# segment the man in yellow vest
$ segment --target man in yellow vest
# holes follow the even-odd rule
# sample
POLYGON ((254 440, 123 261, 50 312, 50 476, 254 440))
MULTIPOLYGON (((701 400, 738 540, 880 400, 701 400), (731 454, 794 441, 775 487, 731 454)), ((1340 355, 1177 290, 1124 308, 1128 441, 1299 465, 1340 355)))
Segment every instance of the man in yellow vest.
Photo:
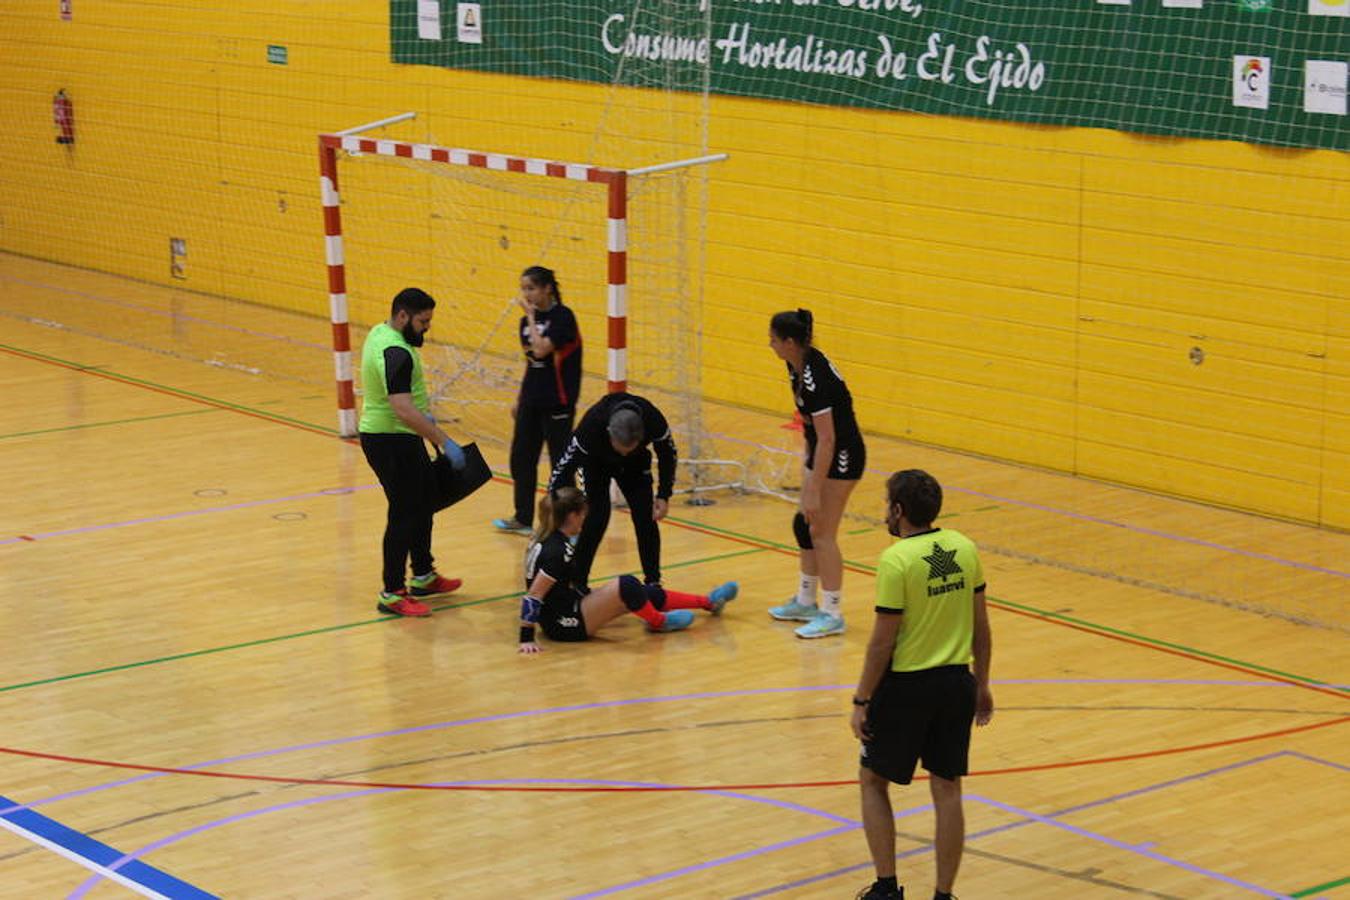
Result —
POLYGON ((989 683, 992 640, 985 602, 985 581, 974 543, 958 532, 933 526, 942 505, 942 488, 930 474, 918 469, 895 472, 887 482, 887 526, 898 539, 880 557, 877 572, 877 616, 853 703, 852 729, 862 744, 859 775, 864 828, 878 879, 858 897, 868 900, 904 900, 896 878, 895 831, 888 784, 910 784, 917 761, 930 773, 930 787, 936 815, 936 900, 949 900, 965 842, 960 778, 967 773, 971 724, 987 725, 995 710, 989 683))
POLYGON ((464 468, 464 451, 439 428, 432 414, 419 351, 432 322, 435 300, 419 288, 405 288, 392 300, 390 320, 376 325, 367 336, 362 353, 363 410, 359 421, 360 441, 366 459, 378 477, 389 504, 383 543, 383 588, 376 606, 381 613, 404 616, 430 616, 431 608, 420 599, 449 593, 461 586, 461 580, 445 578, 436 572, 431 551, 434 475, 423 440, 430 441, 442 451, 456 469, 464 468), (405 582, 410 555, 413 577, 405 582))

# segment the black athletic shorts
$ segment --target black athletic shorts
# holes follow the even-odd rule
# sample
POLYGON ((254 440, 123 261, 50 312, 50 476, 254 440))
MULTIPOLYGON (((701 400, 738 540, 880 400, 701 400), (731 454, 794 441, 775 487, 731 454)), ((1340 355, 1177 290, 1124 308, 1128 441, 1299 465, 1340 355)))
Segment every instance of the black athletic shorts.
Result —
MULTIPOLYGON (((835 480, 859 480, 863 477, 866 466, 866 455, 865 444, 860 443, 836 447, 827 474, 827 478, 835 480)), ((808 460, 806 468, 811 470, 811 466, 808 460)))
POLYGON ((922 760, 924 769, 936 776, 951 779, 967 774, 969 744, 976 703, 976 681, 966 665, 951 665, 911 672, 889 672, 882 680, 868 705, 867 728, 871 738, 863 742, 860 764, 890 781, 900 784, 910 784, 917 761, 922 760))
POLYGON ((584 594, 569 588, 555 587, 549 594, 542 608, 539 623, 546 636, 551 640, 559 642, 575 642, 588 640, 587 631, 581 609, 581 602, 584 594))

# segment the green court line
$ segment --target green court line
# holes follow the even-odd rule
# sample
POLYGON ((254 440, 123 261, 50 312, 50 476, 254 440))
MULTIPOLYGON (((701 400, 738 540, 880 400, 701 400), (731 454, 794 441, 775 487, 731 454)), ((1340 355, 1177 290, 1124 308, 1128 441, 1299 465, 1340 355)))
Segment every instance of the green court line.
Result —
POLYGON ((0 440, 14 438, 56 433, 84 429, 135 423, 178 417, 191 416, 220 412, 218 408, 201 410, 195 409, 185 411, 138 417, 119 420, 113 420, 73 425, 23 432, 0 434, 0 440))
POLYGON ((102 366, 91 366, 21 347, 0 343, 0 348, 12 351, 16 354, 55 363, 81 371, 97 372, 111 376, 116 380, 153 389, 170 395, 199 401, 223 408, 247 413, 263 419, 295 425, 337 436, 337 430, 329 426, 322 426, 299 419, 220 399, 124 374, 102 366))
MULTIPOLYGON (((376 618, 303 631, 245 642, 133 662, 1 687, 0 694, 37 686, 79 679, 92 676, 258 646, 397 620, 399 616, 381 616, 376 618)), ((665 565, 665 569, 676 569, 764 552, 766 548, 756 547, 665 565)), ((432 607, 434 611, 474 606, 522 596, 520 590, 508 593, 460 603, 446 603, 432 607)), ((615 576, 606 576, 603 581, 615 576)))
POLYGON ((1350 883, 1350 875, 1349 876, 1290 893, 1289 896, 1293 898, 1302 898, 1319 892, 1328 890, 1343 886, 1350 883))
MULTIPOLYGON (((1315 686, 1334 689, 1341 693, 1350 695, 1350 689, 1331 686, 1320 680, 1234 659, 1091 622, 990 596, 992 602, 1048 618, 1131 639, 1147 645, 1181 651, 1195 656, 1263 672, 1315 686)), ((249 413, 260 417, 337 435, 336 429, 277 415, 239 404, 223 401, 114 372, 109 372, 116 377, 130 383, 143 385, 174 395, 201 400, 221 407, 249 413)), ((797 547, 702 523, 671 517, 672 521, 741 540, 755 542, 762 549, 771 547, 796 553, 797 547)), ((21 354, 48 360, 78 369, 90 369, 94 368, 45 354, 0 343, 0 347, 21 354)), ((152 664, 161 660, 152 660, 93 672, 64 676, 37 682, 0 688, 0 693, 33 685, 81 677, 86 674, 152 664)), ((875 574, 875 567, 845 559, 845 564, 875 574)), ((219 651, 205 650, 163 659, 173 659, 219 651)), ((257 643, 288 639, 289 635, 262 640, 257 643)), ((327 630, 337 630, 355 625, 334 626, 327 630)), ((703 561, 709 561, 720 557, 710 557, 703 561)), ((732 555, 743 555, 746 550, 732 555)), ((680 563, 666 567, 675 568, 680 563)), ((319 632, 305 632, 300 635, 319 632)), ((485 600, 472 603, 489 602, 485 600)))
MULTIPOLYGON (((989 595, 988 600, 992 603, 1097 631, 1127 638, 1151 646, 1181 651, 1194 656, 1242 667, 1323 688, 1330 688, 1350 696, 1350 689, 1330 685, 1321 680, 1227 657, 1221 655, 1107 626, 989 595)), ((688 522, 693 526, 730 537, 757 542, 795 553, 798 548, 786 544, 757 538, 727 529, 700 523, 688 522)), ((875 567, 867 564, 845 559, 844 564, 875 575, 875 567)))
POLYGON ((1007 607, 1062 621, 1102 632, 1124 637, 1153 646, 1181 651, 1188 654, 1269 674, 1350 695, 1350 689, 1329 684, 1321 680, 1286 672, 1269 667, 1232 658, 1155 638, 1144 636, 1059 613, 1050 611, 1004 599, 990 596, 990 600, 1007 607))

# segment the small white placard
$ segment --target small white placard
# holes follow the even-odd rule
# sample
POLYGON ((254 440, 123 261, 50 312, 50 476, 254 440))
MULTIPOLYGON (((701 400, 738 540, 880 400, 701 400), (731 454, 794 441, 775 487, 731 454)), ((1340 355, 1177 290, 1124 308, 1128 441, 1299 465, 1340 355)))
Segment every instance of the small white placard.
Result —
POLYGON ((1233 106, 1264 110, 1268 109, 1270 93, 1271 73, 1271 62, 1269 57, 1238 55, 1233 57, 1233 106))
POLYGON ((418 0, 417 7, 418 33, 419 38, 425 40, 442 40, 439 0, 418 0))
POLYGON ((1199 9, 1203 7, 1203 0, 1162 0, 1163 7, 1168 8, 1180 8, 1199 9))
POLYGON ((1305 66, 1305 88, 1304 111, 1310 113, 1333 114, 1343 116, 1347 115, 1347 82, 1350 77, 1350 65, 1342 61, 1307 60, 1305 66))
POLYGON ((1350 0, 1309 0, 1308 11, 1311 15, 1346 17, 1350 17, 1350 0))
POLYGON ((1117 5, 1128 6, 1131 4, 1131 0, 1097 0, 1099 5, 1117 5))
POLYGON ((457 40, 462 43, 483 44, 482 18, 481 7, 479 3, 468 3, 462 2, 457 4, 457 40))

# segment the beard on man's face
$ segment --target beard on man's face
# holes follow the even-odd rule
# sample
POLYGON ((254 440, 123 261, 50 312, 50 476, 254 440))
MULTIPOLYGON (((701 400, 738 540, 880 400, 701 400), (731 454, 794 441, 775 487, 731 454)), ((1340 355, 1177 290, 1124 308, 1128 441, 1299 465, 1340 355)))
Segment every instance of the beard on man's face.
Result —
POLYGON ((425 339, 425 332, 418 332, 414 327, 413 323, 410 321, 402 328, 402 334, 406 341, 410 346, 417 347, 423 346, 425 339))

